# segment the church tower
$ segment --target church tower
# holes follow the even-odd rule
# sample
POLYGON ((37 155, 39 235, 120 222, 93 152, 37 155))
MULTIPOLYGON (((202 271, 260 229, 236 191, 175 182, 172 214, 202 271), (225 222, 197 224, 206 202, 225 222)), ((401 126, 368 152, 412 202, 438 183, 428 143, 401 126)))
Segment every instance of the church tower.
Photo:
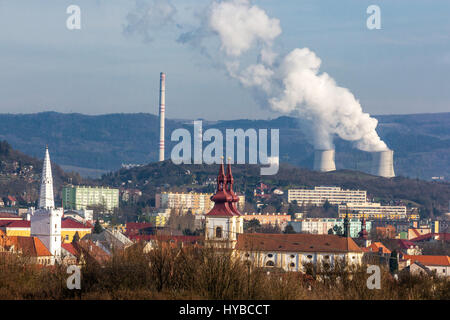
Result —
POLYGON ((240 200, 233 190, 234 179, 231 170, 231 165, 228 163, 227 171, 227 175, 225 175, 223 161, 220 166, 217 181, 217 190, 215 194, 211 199, 215 204, 211 211, 206 216, 205 241, 208 246, 219 248, 228 248, 233 249, 236 245, 238 233, 243 233, 243 219, 235 204, 240 200))
POLYGON ((37 209, 31 208, 29 209, 31 229, 31 235, 39 238, 53 256, 53 260, 52 263, 59 260, 61 253, 61 220, 63 213, 63 209, 61 208, 56 209, 54 204, 53 183, 50 158, 48 148, 46 147, 45 155, 43 165, 39 198, 37 209))

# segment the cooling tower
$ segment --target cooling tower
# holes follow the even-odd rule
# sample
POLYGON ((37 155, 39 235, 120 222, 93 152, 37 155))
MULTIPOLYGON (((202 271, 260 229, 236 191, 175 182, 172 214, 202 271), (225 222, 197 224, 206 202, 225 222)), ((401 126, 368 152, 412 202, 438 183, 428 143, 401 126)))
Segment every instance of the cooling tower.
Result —
POLYGON ((159 153, 159 161, 164 161, 165 141, 164 142, 165 130, 165 73, 161 72, 160 75, 160 85, 159 106, 159 110, 160 128, 160 132, 159 153))
POLYGON ((390 178, 395 176, 393 162, 393 151, 391 150, 387 150, 385 151, 377 152, 373 152, 372 155, 372 174, 375 175, 390 178))
POLYGON ((335 151, 334 149, 331 149, 327 150, 316 150, 314 154, 314 170, 323 172, 332 171, 336 170, 335 163, 335 151))

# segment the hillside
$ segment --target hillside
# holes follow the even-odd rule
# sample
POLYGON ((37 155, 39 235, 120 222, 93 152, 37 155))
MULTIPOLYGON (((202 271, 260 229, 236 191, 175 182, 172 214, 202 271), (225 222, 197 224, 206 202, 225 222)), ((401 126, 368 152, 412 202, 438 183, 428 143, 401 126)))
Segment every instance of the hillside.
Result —
MULTIPOLYGON (((4 198, 11 195, 17 198, 20 205, 32 205, 38 198, 39 187, 42 168, 42 160, 37 159, 24 154, 22 152, 15 150, 5 141, 0 141, 0 198, 4 198)), ((54 187, 56 191, 61 189, 62 184, 71 181, 74 183, 80 183, 84 180, 76 173, 65 173, 59 166, 52 162, 52 171, 54 183, 54 187)), ((60 198, 59 193, 56 192, 55 197, 57 202, 60 198)), ((41 149, 42 156, 44 153, 45 144, 41 149)))
MULTIPOLYGON (((321 173, 300 168, 286 164, 282 164, 277 175, 269 176, 260 176, 259 165, 233 165, 233 172, 235 179, 236 190, 246 194, 247 199, 251 199, 254 187, 260 182, 283 189, 285 192, 289 188, 304 187, 311 188, 322 185, 343 187, 343 188, 367 190, 369 197, 386 202, 416 203, 421 206, 421 212, 424 217, 432 213, 436 215, 447 212, 448 200, 450 196, 450 183, 429 182, 401 177, 390 179, 378 177, 359 172, 347 170, 339 170, 335 172, 321 173)), ((104 185, 121 186, 141 189, 145 195, 143 200, 151 201, 157 191, 169 190, 213 192, 214 186, 206 183, 215 179, 218 169, 218 165, 174 165, 170 160, 130 169, 122 169, 116 172, 104 175, 100 181, 104 185)))
MULTIPOLYGON (((99 176, 101 172, 119 169, 122 163, 132 163, 145 164, 157 160, 159 123, 157 116, 150 114, 112 114, 93 116, 78 114, 64 114, 53 112, 32 114, 0 114, 0 140, 6 140, 15 148, 30 156, 41 157, 43 145, 48 144, 52 152, 52 159, 64 168, 78 171, 86 175, 99 176)), ((395 172, 399 175, 429 180, 433 176, 450 177, 450 113, 433 114, 393 115, 376 116, 379 121, 378 131, 380 135, 395 152, 395 172)), ((313 148, 306 139, 297 120, 290 117, 280 117, 272 120, 243 120, 204 122, 204 130, 211 127, 223 130, 227 128, 280 128, 280 161, 311 169, 313 160, 313 148)), ((336 139, 336 165, 338 169, 350 169, 368 172, 370 164, 370 154, 353 149, 351 143, 336 139)), ((185 127, 192 131, 192 126, 189 121, 173 120, 167 119, 166 124, 166 156, 169 156, 174 143, 170 141, 170 134, 175 128, 185 127)))

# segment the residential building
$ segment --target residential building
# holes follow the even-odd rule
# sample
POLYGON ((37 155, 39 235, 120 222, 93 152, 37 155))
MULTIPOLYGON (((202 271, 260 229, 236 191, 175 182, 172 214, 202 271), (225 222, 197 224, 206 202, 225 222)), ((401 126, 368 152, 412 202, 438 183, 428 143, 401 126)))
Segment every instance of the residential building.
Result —
POLYGON ((106 211, 111 212, 115 208, 119 208, 119 189, 103 187, 79 186, 67 185, 62 188, 62 195, 63 205, 64 209, 80 210, 84 209, 88 209, 89 206, 94 206, 99 205, 104 206, 106 211))
POLYGON ((28 262, 44 265, 49 265, 53 264, 54 260, 52 255, 50 252, 38 237, 22 236, 6 236, 0 232, 1 241, 0 242, 0 252, 3 252, 15 254, 20 254, 24 256, 31 261, 28 262))
POLYGON ((407 265, 410 265, 416 262, 420 263, 432 271, 436 271, 436 275, 440 276, 449 277, 450 275, 450 257, 448 256, 421 255, 403 255, 402 259, 407 261, 407 265))
POLYGON ((367 202, 367 192, 363 190, 344 190, 339 187, 335 187, 319 186, 321 187, 316 187, 312 190, 308 189, 288 189, 288 202, 296 201, 298 205, 311 205, 322 206, 327 200, 331 205, 336 205, 344 203, 359 203, 359 204, 367 202))
POLYGON ((371 203, 367 202, 363 203, 352 203, 348 203, 339 205, 338 208, 339 217, 343 218, 348 213, 349 218, 353 218, 378 219, 397 220, 404 219, 408 219, 406 206, 383 206, 379 203, 371 203))
POLYGON ((78 233, 79 240, 88 234, 91 234, 93 226, 89 224, 84 224, 71 218, 63 218, 61 224, 61 235, 63 243, 69 243, 73 241, 74 236, 78 233))
MULTIPOLYGON (((80 238, 91 233, 93 226, 89 224, 84 224, 71 218, 62 218, 59 227, 59 233, 60 241, 65 243, 72 242, 74 236, 77 232, 80 238)), ((8 220, 2 221, 0 219, 0 229, 8 236, 24 236, 28 237, 32 235, 31 226, 31 221, 23 220, 18 221, 14 220, 12 221, 8 220)))
MULTIPOLYGON (((288 223, 294 228, 297 233, 322 234, 328 234, 330 229, 334 230, 334 227, 341 228, 342 232, 344 231, 344 219, 330 218, 307 218, 303 219, 297 219, 288 223)), ((362 230, 362 221, 359 219, 352 218, 354 219, 349 219, 349 225, 350 237, 354 238, 358 237, 359 232, 362 230)), ((370 232, 372 225, 371 221, 366 221, 366 231, 370 232)))
POLYGON ((101 233, 97 234, 89 234, 83 237, 82 240, 90 240, 94 242, 98 246, 104 250, 105 252, 110 253, 114 250, 120 250, 125 249, 133 244, 133 243, 130 239, 117 229, 112 229, 106 228, 101 233))
POLYGON ((328 265, 332 268, 336 263, 341 262, 351 265, 361 265, 364 252, 351 238, 334 235, 294 234, 252 234, 239 234, 237 241, 236 248, 237 252, 243 259, 247 259, 253 262, 258 266, 262 267, 271 268, 277 267, 289 271, 305 272, 308 265, 328 265))
POLYGON ((409 228, 408 231, 408 240, 411 240, 418 237, 431 233, 431 228, 426 226, 420 226, 422 227, 414 228, 409 228))
POLYGON ((291 215, 290 215, 286 213, 268 213, 264 214, 260 213, 246 213, 242 215, 242 217, 245 221, 249 221, 254 219, 258 220, 261 225, 265 224, 269 224, 273 226, 280 226, 282 230, 291 220, 291 215))
POLYGON ((142 195, 142 191, 141 191, 137 189, 127 189, 121 188, 120 191, 120 197, 121 201, 133 203, 137 203, 139 199, 142 195))
POLYGON ((87 263, 91 263, 96 265, 100 267, 110 260, 110 254, 103 249, 99 246, 98 246, 91 240, 86 239, 70 243, 63 244, 62 249, 62 261, 67 264, 72 264, 83 265, 87 263))
POLYGON ((397 235, 395 226, 390 225, 388 225, 384 227, 376 227, 376 233, 379 237, 384 238, 394 239, 396 236, 397 235))
POLYGON ((16 214, 15 214, 8 212, 0 212, 0 222, 6 220, 12 221, 13 220, 24 220, 21 217, 16 214))
MULTIPOLYGON (((210 211, 213 208, 214 202, 210 200, 213 194, 207 193, 186 193, 166 192, 161 193, 157 193, 155 197, 155 207, 158 209, 172 209, 181 210, 182 212, 186 212, 190 210, 194 215, 204 214, 210 211)), ((244 207, 245 203, 245 198, 243 195, 239 195, 238 207, 241 211, 244 207)))
POLYGON ((147 214, 147 217, 150 223, 157 227, 164 227, 168 221, 170 216, 170 212, 167 212, 163 211, 161 212, 154 212, 147 214))

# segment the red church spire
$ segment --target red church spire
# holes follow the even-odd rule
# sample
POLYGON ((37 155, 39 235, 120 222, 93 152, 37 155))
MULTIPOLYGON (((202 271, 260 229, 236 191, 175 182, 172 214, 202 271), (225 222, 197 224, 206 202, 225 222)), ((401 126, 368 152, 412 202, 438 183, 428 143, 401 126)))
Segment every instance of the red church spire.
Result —
POLYGON ((359 233, 359 237, 365 240, 369 239, 368 238, 368 233, 366 229, 366 222, 364 218, 365 217, 362 217, 361 224, 361 231, 359 233))
POLYGON ((223 159, 219 169, 219 173, 217 179, 217 190, 215 194, 210 199, 215 203, 213 209, 206 215, 211 216, 211 215, 218 216, 232 216, 236 214, 232 210, 230 205, 233 199, 231 195, 227 191, 227 176, 225 176, 223 159))
POLYGON ((237 208, 236 203, 239 201, 239 197, 235 194, 233 189, 234 179, 232 173, 230 161, 230 159, 228 159, 227 172, 227 177, 226 175, 227 183, 227 187, 226 191, 231 195, 231 201, 229 205, 234 215, 240 216, 241 215, 238 209, 237 208))

